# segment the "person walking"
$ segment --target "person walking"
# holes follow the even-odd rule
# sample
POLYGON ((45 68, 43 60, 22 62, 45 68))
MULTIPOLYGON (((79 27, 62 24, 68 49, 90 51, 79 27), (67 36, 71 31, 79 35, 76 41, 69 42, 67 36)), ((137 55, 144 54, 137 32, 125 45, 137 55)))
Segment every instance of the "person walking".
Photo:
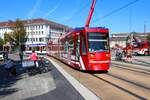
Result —
POLYGON ((29 75, 35 75, 37 72, 41 73, 41 71, 39 67, 38 60, 38 56, 35 52, 35 50, 32 50, 32 54, 30 55, 28 59, 32 61, 34 61, 34 66, 33 67, 29 67, 28 70, 27 70, 29 75))
POLYGON ((126 53, 127 60, 125 61, 132 63, 132 46, 130 44, 127 49, 127 55, 126 53))
POLYGON ((32 50, 32 54, 30 55, 29 60, 30 60, 34 61, 35 65, 35 67, 38 67, 38 63, 37 60, 38 62, 38 57, 36 53, 35 54, 35 50, 32 50))

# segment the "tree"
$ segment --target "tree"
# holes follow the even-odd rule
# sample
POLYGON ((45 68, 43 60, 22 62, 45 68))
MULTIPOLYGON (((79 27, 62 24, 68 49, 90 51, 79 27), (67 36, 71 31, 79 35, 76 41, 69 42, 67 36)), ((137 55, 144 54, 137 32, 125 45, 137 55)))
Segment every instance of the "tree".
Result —
POLYGON ((3 46, 4 42, 4 40, 0 38, 0 46, 3 46))
POLYGON ((4 50, 3 49, 4 40, 0 38, 0 51, 4 50))
POLYGON ((146 38, 147 38, 148 41, 150 41, 150 33, 149 33, 146 38))
POLYGON ((8 42, 13 42, 14 41, 12 37, 9 33, 5 32, 4 35, 4 43, 6 44, 8 42))
POLYGON ((22 45, 25 45, 26 41, 26 30, 25 30, 23 22, 21 20, 17 19, 15 23, 15 27, 13 28, 13 32, 12 36, 13 42, 15 42, 14 46, 15 48, 19 48, 21 52, 22 50, 21 49, 22 45))

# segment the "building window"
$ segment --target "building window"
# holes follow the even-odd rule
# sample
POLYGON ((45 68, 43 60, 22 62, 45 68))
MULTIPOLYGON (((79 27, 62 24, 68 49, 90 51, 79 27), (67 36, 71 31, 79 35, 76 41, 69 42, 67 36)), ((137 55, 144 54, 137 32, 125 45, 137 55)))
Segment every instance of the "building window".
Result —
POLYGON ((43 42, 44 40, 44 38, 39 38, 39 42, 43 42))
POLYGON ((36 31, 37 29, 37 24, 35 27, 36 31))
POLYGON ((38 42, 38 38, 36 38, 36 42, 38 42))
POLYGON ((39 24, 37 27, 38 31, 40 28, 39 24))
POLYGON ((41 25, 41 29, 43 29, 43 25, 41 25))
POLYGON ((35 42, 35 38, 33 38, 33 42, 35 42))
POLYGON ((28 37, 27 39, 28 43, 30 41, 28 37))

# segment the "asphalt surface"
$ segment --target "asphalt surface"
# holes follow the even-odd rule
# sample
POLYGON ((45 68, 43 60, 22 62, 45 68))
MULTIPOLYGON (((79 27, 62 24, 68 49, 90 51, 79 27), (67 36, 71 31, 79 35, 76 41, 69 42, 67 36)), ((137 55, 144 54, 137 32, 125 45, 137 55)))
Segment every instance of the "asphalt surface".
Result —
MULTIPOLYGON (((49 62, 49 66, 51 70, 45 73, 39 74, 38 73, 32 76, 30 76, 26 73, 26 69, 21 67, 21 65, 20 61, 18 61, 14 62, 16 63, 17 73, 19 74, 12 76, 8 76, 7 73, 2 64, 0 66, 0 100, 84 100, 84 99, 75 89, 55 67, 49 62)), ((16 55, 13 56, 16 57, 16 55)), ((18 60, 18 58, 16 59, 18 60)))

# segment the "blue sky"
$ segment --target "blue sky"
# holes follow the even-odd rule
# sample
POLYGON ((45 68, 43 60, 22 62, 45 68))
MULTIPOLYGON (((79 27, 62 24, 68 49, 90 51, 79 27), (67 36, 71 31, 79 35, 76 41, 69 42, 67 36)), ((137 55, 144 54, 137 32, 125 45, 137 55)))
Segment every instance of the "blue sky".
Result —
MULTIPOLYGON (((85 23, 90 7, 92 0, 0 0, 1 1, 0 10, 0 21, 14 20, 17 18, 24 19, 39 18, 43 18, 63 24, 73 27, 80 27, 85 25, 85 23)), ((107 17, 102 18, 104 16, 112 11, 125 5, 135 0, 97 0, 96 6, 95 9, 90 26, 101 26, 109 28, 109 29, 111 33, 120 32, 133 32, 131 31, 139 32, 143 32, 144 30, 144 22, 146 25, 146 31, 150 33, 150 12, 149 14, 150 8, 150 0, 139 0, 134 4, 115 13, 107 17)))

